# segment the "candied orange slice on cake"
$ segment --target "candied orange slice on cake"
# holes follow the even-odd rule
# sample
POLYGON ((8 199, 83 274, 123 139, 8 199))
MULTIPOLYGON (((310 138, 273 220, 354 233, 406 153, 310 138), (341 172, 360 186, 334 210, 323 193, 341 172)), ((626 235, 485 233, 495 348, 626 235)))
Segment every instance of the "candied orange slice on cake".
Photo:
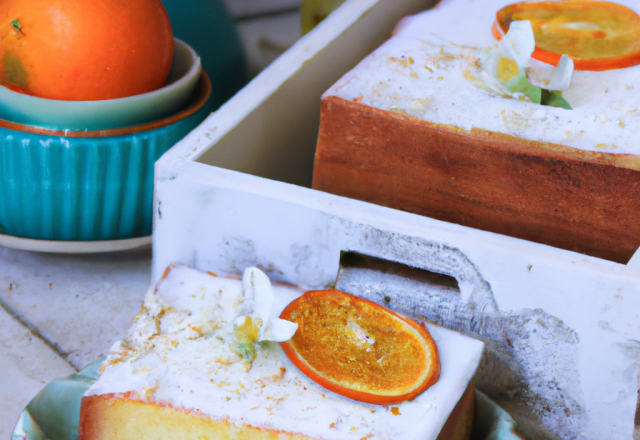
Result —
POLYGON ((280 343, 286 354, 296 366, 310 378, 325 388, 343 396, 359 401, 377 404, 392 404, 412 399, 437 382, 440 374, 440 364, 436 345, 426 328, 411 320, 370 301, 333 289, 307 292, 291 303, 281 314, 281 318, 298 324, 298 329, 291 340, 280 343))
POLYGON ((640 16, 629 8, 612 2, 589 0, 571 0, 569 1, 554 1, 522 2, 509 5, 499 11, 492 30, 495 37, 499 39, 508 31, 511 21, 530 20, 535 36, 536 48, 531 57, 556 66, 564 53, 574 60, 575 70, 601 71, 627 67, 640 64, 640 16))

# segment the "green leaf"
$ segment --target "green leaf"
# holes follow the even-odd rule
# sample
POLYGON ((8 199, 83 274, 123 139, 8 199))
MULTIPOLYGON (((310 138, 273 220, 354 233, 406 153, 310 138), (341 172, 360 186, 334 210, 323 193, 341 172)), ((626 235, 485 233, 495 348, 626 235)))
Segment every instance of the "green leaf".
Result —
POLYGON ((21 25, 17 19, 15 19, 11 21, 12 26, 16 34, 18 39, 20 39, 23 37, 23 33, 21 31, 21 25))
POLYGON ((553 107, 561 108, 569 110, 572 110, 572 108, 568 102, 563 98, 561 91, 551 91, 543 89, 542 92, 542 97, 541 104, 553 107))
POLYGON ((538 87, 531 84, 525 75, 522 75, 516 82, 508 86, 508 89, 513 93, 521 93, 529 97, 534 103, 539 104, 541 103, 541 95, 542 89, 538 87))

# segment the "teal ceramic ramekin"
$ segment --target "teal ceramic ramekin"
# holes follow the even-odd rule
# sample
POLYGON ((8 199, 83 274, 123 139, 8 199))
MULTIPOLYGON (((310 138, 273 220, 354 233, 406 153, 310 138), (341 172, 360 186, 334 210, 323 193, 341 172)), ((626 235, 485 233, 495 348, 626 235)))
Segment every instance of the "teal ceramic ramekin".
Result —
POLYGON ((51 130, 0 120, 0 233, 30 239, 76 241, 124 239, 151 235, 154 162, 165 152, 194 128, 209 114, 208 99, 211 93, 211 84, 204 70, 189 104, 180 112, 161 120, 137 126, 107 130, 74 132, 51 130))
POLYGON ((16 92, 4 87, 0 87, 0 119, 28 125, 52 129, 66 129, 75 131, 98 130, 132 126, 167 117, 181 110, 186 105, 196 86, 202 70, 199 56, 190 46, 178 39, 174 39, 174 53, 170 72, 165 86, 150 92, 123 98, 94 101, 69 101, 46 99, 16 92))

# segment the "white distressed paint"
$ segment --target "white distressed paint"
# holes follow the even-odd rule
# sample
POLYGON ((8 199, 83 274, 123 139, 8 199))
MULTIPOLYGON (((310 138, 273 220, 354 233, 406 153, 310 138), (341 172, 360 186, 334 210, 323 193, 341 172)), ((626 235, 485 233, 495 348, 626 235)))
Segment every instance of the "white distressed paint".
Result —
MULTIPOLYGON (((408 0, 351 0, 272 64, 248 86, 162 158, 156 168, 153 279, 157 279, 168 263, 176 262, 215 272, 238 275, 247 266, 261 265, 272 278, 309 288, 327 287, 337 279, 340 251, 349 250, 456 277, 461 296, 452 302, 409 294, 397 305, 466 331, 488 343, 491 356, 486 359, 479 377, 480 387, 512 411, 526 435, 538 438, 594 439, 631 438, 637 397, 640 329, 640 278, 635 260, 628 266, 323 193, 287 183, 309 184, 321 93, 368 53, 370 44, 387 38, 397 19, 393 12, 411 13, 428 3, 408 0)), ((374 299, 377 287, 372 276, 370 293, 374 299)))

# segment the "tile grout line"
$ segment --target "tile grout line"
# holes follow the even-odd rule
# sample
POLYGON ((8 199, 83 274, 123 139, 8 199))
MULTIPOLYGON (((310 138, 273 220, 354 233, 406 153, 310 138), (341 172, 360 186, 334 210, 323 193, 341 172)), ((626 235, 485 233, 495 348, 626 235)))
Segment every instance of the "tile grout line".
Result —
POLYGON ((33 336, 37 337, 41 341, 49 348, 53 351, 72 368, 77 371, 79 370, 73 365, 69 362, 67 358, 69 354, 66 354, 60 350, 60 348, 43 336, 40 333, 36 327, 31 324, 28 320, 24 319, 18 314, 16 310, 11 307, 1 296, 0 299, 0 307, 11 316, 27 328, 33 336))

